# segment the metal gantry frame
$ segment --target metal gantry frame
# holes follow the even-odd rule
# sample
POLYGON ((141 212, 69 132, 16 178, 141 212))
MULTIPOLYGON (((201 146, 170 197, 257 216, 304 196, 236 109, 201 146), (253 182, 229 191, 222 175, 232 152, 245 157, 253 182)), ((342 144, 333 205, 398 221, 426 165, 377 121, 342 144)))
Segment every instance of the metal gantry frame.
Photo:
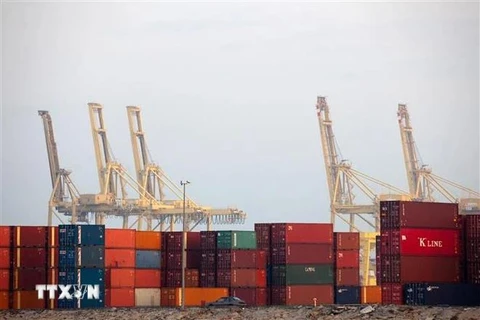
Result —
POLYGON ((434 174, 429 166, 423 163, 415 141, 413 135, 413 130, 408 109, 406 104, 398 104, 397 116, 400 133, 408 184, 411 197, 417 201, 426 201, 433 202, 441 200, 435 196, 435 190, 449 202, 454 203, 459 203, 460 214, 468 214, 473 212, 480 213, 480 193, 434 174), (462 192, 468 196, 464 198, 460 198, 454 195, 449 188, 462 192))

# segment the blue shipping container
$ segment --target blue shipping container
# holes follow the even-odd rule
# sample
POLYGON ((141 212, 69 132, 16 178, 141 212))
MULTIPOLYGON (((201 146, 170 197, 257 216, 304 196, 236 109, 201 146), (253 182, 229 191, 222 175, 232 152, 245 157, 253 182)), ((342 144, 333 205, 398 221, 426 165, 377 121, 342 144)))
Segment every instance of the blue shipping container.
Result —
POLYGON ((360 292, 360 287, 358 286, 339 286, 335 287, 335 304, 359 304, 361 303, 360 292))
POLYGON ((160 251, 148 250, 136 250, 136 268, 149 269, 159 269, 161 266, 161 255, 160 251))
MULTIPOLYGON (((73 285, 98 285, 100 290, 98 299, 88 299, 88 289, 84 287, 82 292, 84 292, 84 296, 81 300, 76 298, 70 299, 58 299, 58 308, 63 309, 90 308, 100 308, 104 307, 105 285, 105 269, 101 268, 59 268, 58 277, 58 283, 64 285, 72 285, 69 291, 69 293, 73 295, 76 288, 73 287, 73 285)), ((57 292, 57 297, 60 293, 62 292, 57 292)))
POLYGON ((84 246, 86 247, 68 248, 59 248, 59 267, 92 267, 103 268, 105 265, 105 248, 102 246, 84 246))
POLYGON ((100 292, 99 299, 87 299, 87 297, 80 299, 72 298, 74 299, 64 299, 58 300, 58 305, 57 305, 59 309, 68 309, 91 308, 101 308, 105 307, 105 291, 101 287, 100 292))
POLYGON ((443 283, 412 283, 404 285, 404 302, 408 305, 421 305, 432 306, 439 305, 462 306, 480 306, 480 285, 457 283, 453 284, 443 283))
POLYGON ((60 247, 86 246, 90 246, 94 245, 103 246, 105 245, 105 225, 59 225, 59 243, 60 247))

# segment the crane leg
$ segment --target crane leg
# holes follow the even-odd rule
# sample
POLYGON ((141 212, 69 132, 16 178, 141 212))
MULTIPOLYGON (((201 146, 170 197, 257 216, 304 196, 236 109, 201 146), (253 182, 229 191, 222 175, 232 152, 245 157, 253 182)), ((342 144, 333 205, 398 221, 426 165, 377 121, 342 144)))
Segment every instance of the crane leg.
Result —
POLYGON ((128 215, 125 214, 123 217, 123 229, 128 229, 128 215))
POLYGON ((48 222, 47 220, 48 226, 52 226, 53 218, 53 206, 50 204, 49 203, 48 210, 48 222))
POLYGON ((355 221, 355 214, 350 214, 350 226, 349 228, 350 232, 355 232, 355 227, 354 229, 355 221))
POLYGON ((152 216, 153 215, 149 214, 146 219, 147 221, 147 230, 150 231, 152 230, 152 216))

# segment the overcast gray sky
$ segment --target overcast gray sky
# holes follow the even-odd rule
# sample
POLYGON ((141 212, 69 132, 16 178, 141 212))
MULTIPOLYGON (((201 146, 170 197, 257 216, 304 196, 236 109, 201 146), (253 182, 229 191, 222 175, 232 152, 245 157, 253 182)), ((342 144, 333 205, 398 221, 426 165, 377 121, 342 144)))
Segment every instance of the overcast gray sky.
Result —
POLYGON ((432 166, 435 173, 471 188, 479 190, 479 3, 384 3, 349 4, 345 3, 263 4, 241 3, 179 4, 165 3, 3 3, 2 8, 2 224, 45 224, 51 187, 42 122, 36 110, 48 109, 53 118, 61 165, 73 171, 72 177, 83 194, 99 191, 87 106, 90 101, 102 103, 110 142, 116 157, 133 173, 133 162, 125 106, 134 104, 142 106, 144 125, 150 150, 154 158, 174 181, 191 180, 188 192, 198 203, 220 207, 234 204, 249 214, 247 225, 222 228, 251 228, 255 222, 272 221, 328 222, 329 202, 315 104, 317 95, 326 95, 331 108, 335 133, 343 156, 352 161, 356 169, 407 190, 407 185, 396 115, 397 102, 408 103, 414 127, 414 134, 424 162, 432 166))

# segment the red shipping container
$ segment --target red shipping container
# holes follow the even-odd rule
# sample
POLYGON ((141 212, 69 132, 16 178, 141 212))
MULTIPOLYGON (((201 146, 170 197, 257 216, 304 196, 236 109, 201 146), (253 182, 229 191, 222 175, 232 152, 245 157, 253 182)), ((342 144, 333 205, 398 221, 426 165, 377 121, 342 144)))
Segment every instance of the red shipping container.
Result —
POLYGON ((10 266, 10 248, 1 248, 0 246, 0 268, 9 268, 10 266))
POLYGON ((336 232, 334 233, 335 241, 335 245, 337 250, 359 250, 360 248, 360 234, 357 232, 336 232))
POLYGON ((272 305, 304 305, 317 306, 323 304, 333 304, 334 300, 333 294, 334 294, 332 285, 298 285, 296 286, 272 287, 272 305))
POLYGON ((135 269, 121 268, 105 268, 105 288, 135 288, 135 269))
POLYGON ((0 310, 8 310, 9 308, 9 292, 7 291, 0 291, 0 310))
POLYGON ((298 244, 289 244, 280 246, 276 246, 271 249, 271 260, 273 264, 328 264, 333 263, 333 248, 332 244, 298 244))
POLYGON ((11 233, 10 229, 11 230, 9 226, 0 226, 0 248, 6 247, 10 247, 11 233))
MULTIPOLYGON (((173 288, 182 286, 182 270, 168 270, 164 272, 165 276, 164 287, 173 287, 173 288)), ((199 274, 198 270, 194 269, 185 269, 185 287, 199 287, 199 274)))
POLYGON ((201 258, 200 269, 215 269, 216 267, 216 251, 209 250, 207 251, 203 251, 201 254, 201 258))
POLYGON ((13 229, 13 247, 46 247, 47 241, 47 237, 48 233, 47 231, 47 227, 27 226, 15 226, 13 229))
POLYGON ((211 270, 204 270, 200 272, 199 279, 199 283, 200 287, 216 287, 216 283, 217 275, 215 271, 215 269, 211 270))
POLYGON ((47 250, 43 248, 20 248, 18 247, 13 250, 14 262, 14 267, 33 268, 38 268, 45 267, 48 261, 47 256, 47 250))
POLYGON ((237 297, 242 300, 249 306, 266 306, 266 288, 230 288, 230 295, 237 297))
POLYGON ((217 287, 264 287, 266 283, 266 275, 265 270, 249 269, 218 269, 217 272, 217 287))
POLYGON ((107 249, 111 248, 126 249, 135 249, 136 237, 136 230, 132 229, 109 229, 109 228, 105 230, 105 248, 107 249))
POLYGON ((10 288, 10 270, 8 269, 0 269, 0 291, 8 291, 10 288))
POLYGON ((58 227, 47 227, 48 237, 48 246, 51 247, 59 247, 59 232, 58 227))
MULTIPOLYGON (((392 249, 400 248, 399 253, 402 255, 439 256, 458 256, 460 252, 460 230, 424 229, 401 229, 399 232, 392 230, 392 249), (399 242, 399 246, 397 245, 397 241, 399 242)), ((398 252, 393 252, 390 254, 397 254, 398 252)))
POLYGON ((200 234, 200 248, 202 251, 209 250, 216 250, 217 242, 217 232, 215 231, 201 231, 200 234))
MULTIPOLYGON (((162 258, 163 262, 162 265, 167 269, 174 270, 182 268, 182 255, 181 251, 171 251, 166 253, 162 253, 162 258)), ((199 269, 200 267, 201 251, 195 250, 197 251, 187 251, 187 268, 192 269, 199 269)))
POLYGON ((336 256, 336 267, 339 268, 359 268, 359 251, 355 250, 345 250, 341 251, 337 251, 336 256))
POLYGON ((19 310, 28 309, 45 309, 46 304, 45 300, 38 299, 38 294, 36 290, 32 290, 28 291, 12 291, 13 301, 13 309, 19 310))
POLYGON ((136 269, 135 272, 135 288, 160 288, 161 286, 161 271, 157 269, 136 269))
POLYGON ((35 290, 35 286, 38 284, 44 284, 48 283, 47 270, 44 268, 23 268, 21 269, 15 269, 13 272, 13 290, 35 290))
POLYGON ((471 239, 473 239, 480 238, 480 214, 475 214, 477 215, 463 215, 462 217, 464 224, 464 228, 466 236, 466 238, 471 239))
POLYGON ((271 231, 271 241, 272 245, 279 244, 306 243, 320 243, 333 244, 333 224, 309 223, 280 223, 278 224, 272 224, 271 231))
POLYGON ((360 284, 360 270, 357 268, 337 268, 336 271, 336 285, 341 286, 359 286, 360 284))
POLYGON ((408 228, 456 229, 460 227, 460 219, 458 213, 458 204, 446 203, 418 202, 410 201, 380 201, 380 216, 381 230, 389 229, 408 228))
POLYGON ((265 223, 254 224, 254 226, 256 234, 257 243, 257 247, 262 249, 270 246, 271 230, 271 224, 265 223))
POLYGON ((201 250, 187 250, 187 268, 192 269, 199 269, 201 265, 201 254, 202 254, 201 250))
POLYGON ((105 249, 105 268, 135 268, 135 264, 136 254, 134 249, 105 249))
POLYGON ((260 267, 261 269, 266 267, 266 262, 264 252, 259 250, 237 250, 221 249, 217 251, 217 268, 221 269, 240 268, 256 268, 260 267))
POLYGON ((382 304, 388 304, 399 305, 403 304, 403 294, 402 285, 397 283, 384 283, 381 285, 382 289, 382 304))
MULTIPOLYGON (((182 247, 182 242, 183 232, 164 232, 162 235, 164 240, 162 240, 163 246, 162 251, 181 251, 182 247)), ((200 232, 187 232, 186 245, 187 250, 200 250, 200 232)))
POLYGON ((466 263, 466 277, 467 283, 475 284, 479 284, 480 286, 480 261, 475 261, 477 262, 470 262, 466 263))
POLYGON ((105 289, 105 307, 135 307, 135 290, 128 288, 116 288, 114 289, 105 289))

